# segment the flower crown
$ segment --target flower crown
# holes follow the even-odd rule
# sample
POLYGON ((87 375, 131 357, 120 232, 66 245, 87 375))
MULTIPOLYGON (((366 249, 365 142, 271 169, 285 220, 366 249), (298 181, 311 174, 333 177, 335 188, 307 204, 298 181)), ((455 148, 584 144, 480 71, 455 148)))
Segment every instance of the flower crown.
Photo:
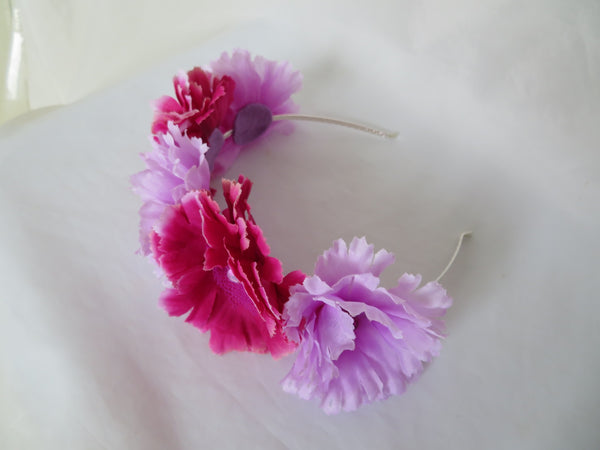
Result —
POLYGON ((317 259, 313 275, 308 276, 298 270, 283 274, 281 261, 272 256, 262 231, 251 214, 248 200, 253 183, 241 174, 237 181, 221 180, 226 207, 218 206, 209 182, 229 167, 246 145, 278 130, 286 132, 289 120, 301 119, 335 123, 391 138, 394 134, 347 122, 297 114, 298 108, 290 97, 300 89, 302 76, 286 62, 270 61, 238 49, 203 67, 173 77, 175 96, 163 96, 154 103, 151 152, 141 155, 148 168, 132 176, 133 190, 144 200, 140 212, 140 252, 153 258, 169 284, 160 297, 160 304, 171 316, 180 316, 203 332, 210 331, 210 348, 219 355, 233 350, 271 354, 275 359, 296 351, 296 362, 282 382, 283 389, 304 399, 317 398, 326 413, 354 410, 363 404, 400 394, 422 373, 424 365, 439 353, 444 326, 442 317, 453 302, 438 282, 453 261, 459 249, 439 278, 422 286, 420 275, 403 274, 395 287, 387 289, 379 285, 379 276, 395 259, 386 249, 377 251, 363 238, 355 238, 348 244, 340 238, 317 259))

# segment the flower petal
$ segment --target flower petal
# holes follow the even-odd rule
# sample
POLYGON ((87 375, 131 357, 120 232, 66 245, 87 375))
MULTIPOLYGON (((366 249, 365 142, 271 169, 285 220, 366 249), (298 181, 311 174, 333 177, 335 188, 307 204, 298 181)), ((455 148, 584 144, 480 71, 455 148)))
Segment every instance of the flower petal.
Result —
POLYGON ((354 319, 343 311, 337 306, 324 305, 317 315, 316 333, 318 334, 321 351, 324 352, 326 357, 331 360, 335 360, 339 358, 340 354, 346 350, 353 350, 355 347, 354 319))
POLYGON ((332 285, 345 276, 350 275, 366 273, 370 273, 378 277, 384 269, 394 261, 394 256, 386 251, 381 249, 374 257, 373 245, 369 245, 364 237, 360 238, 354 237, 349 248, 341 238, 335 241, 330 249, 325 252, 319 257, 315 266, 315 274, 319 275, 326 283, 332 285))

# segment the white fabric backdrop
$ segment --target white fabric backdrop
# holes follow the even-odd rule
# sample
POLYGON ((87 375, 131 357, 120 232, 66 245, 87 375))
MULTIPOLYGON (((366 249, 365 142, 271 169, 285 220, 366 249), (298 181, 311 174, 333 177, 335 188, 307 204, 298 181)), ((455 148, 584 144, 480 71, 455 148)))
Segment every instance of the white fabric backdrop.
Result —
MULTIPOLYGON (((72 105, 25 116, 0 128, 0 271, 2 279, 0 311, 0 447, 4 448, 452 448, 596 448, 600 442, 600 395, 595 385, 600 374, 598 276, 600 209, 600 131, 600 6, 594 2, 462 2, 441 2, 297 3, 246 16, 209 40, 197 39, 180 52, 72 105), (423 273, 425 279, 434 278, 445 264, 461 231, 474 230, 444 284, 456 301, 446 320, 449 334, 441 354, 404 396, 362 408, 356 413, 327 417, 313 404, 283 393, 277 384, 293 362, 248 354, 213 355, 207 347, 208 338, 155 306, 161 287, 147 261, 136 255, 138 199, 129 191, 128 176, 144 167, 138 153, 148 150, 149 100, 171 91, 170 78, 178 70, 204 63, 238 46, 272 59, 289 59, 304 75, 304 88, 297 98, 303 111, 359 120, 398 130, 402 136, 394 142, 318 124, 298 124, 292 136, 275 136, 244 154, 227 175, 245 174, 255 182, 251 205, 275 256, 282 258, 285 270, 300 269, 310 272, 317 256, 337 237, 361 236, 397 254, 397 263, 385 278, 388 284, 404 271, 423 273)), ((97 63, 83 53, 76 60, 83 66, 97 63)), ((181 11, 182 18, 196 15, 201 20, 202 10, 181 11)), ((96 78, 85 87, 80 93, 106 83, 96 78)), ((164 12, 150 8, 144 12, 158 20, 164 12)), ((104 13, 97 21, 111 22, 104 13)))

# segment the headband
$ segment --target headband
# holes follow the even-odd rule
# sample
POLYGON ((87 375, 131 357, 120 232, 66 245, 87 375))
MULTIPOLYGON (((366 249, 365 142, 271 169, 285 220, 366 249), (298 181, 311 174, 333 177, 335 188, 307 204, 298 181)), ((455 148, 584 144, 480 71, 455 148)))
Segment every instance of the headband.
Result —
POLYGON ((282 385, 284 390, 305 399, 317 398, 326 414, 355 410, 363 404, 400 394, 423 372, 424 364, 439 354, 445 327, 442 318, 453 301, 439 282, 454 261, 466 232, 461 235, 455 253, 440 277, 421 286, 421 275, 403 274, 393 288, 380 287, 380 273, 394 262, 394 255, 383 249, 376 252, 363 236, 348 243, 338 238, 317 260, 312 276, 297 270, 284 274, 280 260, 272 255, 262 231, 252 215, 249 204, 252 182, 241 174, 237 180, 221 180, 225 207, 218 205, 210 182, 232 165, 241 150, 275 132, 290 132, 290 120, 309 120, 342 125, 385 137, 395 137, 394 133, 336 119, 302 115, 290 97, 301 88, 302 76, 286 62, 271 61, 238 49, 230 55, 226 53, 206 67, 198 67, 173 77, 174 96, 163 96, 154 102, 151 143, 154 150, 141 155, 147 168, 131 177, 133 189, 144 201, 140 211, 140 253, 152 257, 167 285, 160 297, 160 305, 172 316, 185 316, 185 320, 203 332, 210 331, 209 346, 217 355, 236 350, 270 354, 276 359, 295 351, 296 358, 282 385))

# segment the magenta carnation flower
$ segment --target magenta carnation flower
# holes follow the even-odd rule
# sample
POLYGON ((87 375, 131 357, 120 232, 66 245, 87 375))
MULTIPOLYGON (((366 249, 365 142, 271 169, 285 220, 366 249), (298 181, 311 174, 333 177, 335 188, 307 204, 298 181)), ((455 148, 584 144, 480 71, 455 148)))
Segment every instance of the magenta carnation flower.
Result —
POLYGON ((204 142, 208 142, 211 135, 222 123, 228 111, 233 98, 235 83, 231 78, 226 75, 216 77, 200 68, 196 67, 186 73, 181 73, 174 77, 173 81, 175 93, 175 98, 168 96, 163 96, 154 102, 155 114, 152 126, 152 134, 167 133, 168 122, 173 122, 190 136, 201 138, 204 142))
POLYGON ((296 394, 305 399, 317 398, 327 414, 356 410, 360 405, 403 393, 408 383, 416 379, 423 371, 423 363, 429 361, 439 353, 443 328, 442 317, 452 301, 438 282, 431 282, 419 288, 421 277, 404 274, 395 288, 388 290, 379 286, 379 275, 395 258, 384 249, 374 254, 372 245, 368 245, 365 239, 353 238, 349 248, 341 238, 318 259, 313 276, 306 278, 303 284, 292 288, 292 294, 285 306, 286 333, 290 339, 299 342, 297 357, 291 370, 281 383, 285 391, 296 394))
POLYGON ((271 354, 277 358, 294 350, 296 344, 289 341, 283 332, 282 310, 289 297, 289 286, 303 282, 304 274, 296 271, 283 277, 280 261, 269 255, 269 248, 260 229, 251 215, 247 201, 251 186, 251 181, 240 177, 239 183, 223 179, 223 189, 227 207, 223 212, 207 190, 189 192, 181 200, 181 204, 168 208, 152 233, 152 249, 154 257, 172 285, 161 294, 161 303, 170 315, 179 316, 188 313, 186 320, 201 330, 211 332, 210 347, 216 353, 221 354, 232 350, 271 354))
MULTIPOLYGON (((224 52, 220 58, 209 65, 209 69, 217 77, 229 76, 235 83, 235 88, 232 102, 226 114, 220 129, 225 131, 233 129, 235 119, 238 112, 247 105, 258 103, 267 107, 273 115, 297 112, 299 108, 290 97, 300 89, 302 84, 302 75, 293 69, 290 63, 284 62, 271 61, 259 56, 252 58, 249 52, 244 50, 236 50, 230 55, 224 52)), ((232 163, 239 153, 241 146, 228 139, 224 144, 216 160, 214 169, 217 173, 225 171, 232 163)), ((285 130, 292 126, 284 121, 271 124, 266 134, 275 129, 285 130)))
POLYGON ((141 250, 146 255, 150 253, 149 238, 150 231, 163 212, 166 206, 177 204, 187 191, 197 189, 208 189, 210 182, 210 170, 204 154, 209 149, 199 138, 189 137, 183 133, 173 123, 169 123, 167 133, 153 136, 152 144, 155 150, 141 155, 145 160, 147 169, 131 176, 132 189, 140 196, 144 202, 140 210, 140 238, 141 250))

